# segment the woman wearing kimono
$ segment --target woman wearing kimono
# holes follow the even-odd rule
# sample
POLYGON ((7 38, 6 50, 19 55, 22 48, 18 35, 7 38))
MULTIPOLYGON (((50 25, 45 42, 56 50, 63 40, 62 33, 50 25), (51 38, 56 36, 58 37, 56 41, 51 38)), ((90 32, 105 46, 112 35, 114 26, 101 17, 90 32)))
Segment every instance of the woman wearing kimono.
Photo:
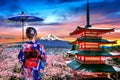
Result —
POLYGON ((20 62, 22 65, 22 70, 23 80, 43 80, 44 76, 44 69, 46 62, 46 51, 45 51, 43 46, 37 41, 35 39, 37 35, 37 31, 32 27, 28 27, 26 30, 26 35, 29 40, 25 42, 22 46, 22 48, 19 53, 18 56, 18 58, 20 62))

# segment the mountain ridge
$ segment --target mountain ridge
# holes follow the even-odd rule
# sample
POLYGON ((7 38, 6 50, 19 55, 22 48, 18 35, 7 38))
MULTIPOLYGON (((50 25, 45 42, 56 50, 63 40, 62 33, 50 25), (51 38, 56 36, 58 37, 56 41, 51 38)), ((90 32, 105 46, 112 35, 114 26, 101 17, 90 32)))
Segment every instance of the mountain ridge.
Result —
POLYGON ((72 44, 68 44, 70 43, 68 41, 58 40, 36 40, 39 42, 44 46, 48 48, 71 48, 72 46, 72 44))

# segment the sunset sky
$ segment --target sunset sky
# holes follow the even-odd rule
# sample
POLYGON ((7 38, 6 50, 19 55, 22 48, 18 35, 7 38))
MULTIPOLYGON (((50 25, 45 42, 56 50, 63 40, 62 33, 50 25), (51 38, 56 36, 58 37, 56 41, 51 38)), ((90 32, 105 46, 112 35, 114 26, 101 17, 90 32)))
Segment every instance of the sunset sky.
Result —
MULTIPOLYGON (((21 13, 22 10, 23 12, 24 10, 25 14, 36 16, 44 19, 44 21, 38 24, 34 25, 29 25, 27 22, 25 25, 25 30, 28 26, 32 26, 36 28, 38 32, 38 37, 41 37, 48 34, 53 34, 65 40, 72 40, 76 38, 69 36, 69 32, 70 33, 75 30, 77 26, 83 26, 83 28, 86 24, 86 8, 85 3, 86 5, 86 0, 3 0, 1 1, 0 2, 0 43, 12 42, 21 41, 22 28, 21 28, 20 24, 10 24, 6 22, 2 22, 8 18, 8 17, 17 15, 21 13)), ((105 38, 119 40, 120 38, 120 0, 89 0, 90 4, 90 15, 91 18, 90 25, 91 23, 92 27, 99 28, 115 28, 115 32, 109 33, 102 36, 105 38)))

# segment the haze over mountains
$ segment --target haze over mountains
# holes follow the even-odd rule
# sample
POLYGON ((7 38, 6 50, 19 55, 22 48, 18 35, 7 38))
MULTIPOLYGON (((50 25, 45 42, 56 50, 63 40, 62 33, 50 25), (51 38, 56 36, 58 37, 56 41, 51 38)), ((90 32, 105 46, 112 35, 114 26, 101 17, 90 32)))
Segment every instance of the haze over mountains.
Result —
MULTIPOLYGON (((42 37, 39 39, 36 40, 41 43, 45 48, 65 48, 70 49, 72 47, 72 43, 71 45, 68 41, 63 40, 56 36, 51 34, 47 34, 49 35, 46 35, 42 37)), ((14 43, 8 43, 10 44, 14 46, 14 47, 18 47, 21 48, 21 45, 25 42, 16 42, 14 43)), ((3 45, 1 44, 0 44, 1 47, 3 45)))

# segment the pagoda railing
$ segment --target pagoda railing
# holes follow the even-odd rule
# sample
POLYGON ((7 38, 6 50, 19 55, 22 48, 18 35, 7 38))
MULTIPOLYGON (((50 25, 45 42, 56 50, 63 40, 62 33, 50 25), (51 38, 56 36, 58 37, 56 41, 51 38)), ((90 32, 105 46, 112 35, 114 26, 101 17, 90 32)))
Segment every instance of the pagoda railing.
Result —
POLYGON ((76 50, 95 50, 93 51, 102 50, 99 48, 85 48, 83 49, 79 48, 76 50))
POLYGON ((88 61, 84 62, 81 63, 85 64, 104 64, 106 62, 104 61, 88 61))
POLYGON ((82 36, 80 37, 91 38, 98 39, 102 39, 102 37, 100 36, 82 36))
POLYGON ((77 61, 83 64, 105 64, 105 61, 81 61, 80 59, 76 58, 77 61))

